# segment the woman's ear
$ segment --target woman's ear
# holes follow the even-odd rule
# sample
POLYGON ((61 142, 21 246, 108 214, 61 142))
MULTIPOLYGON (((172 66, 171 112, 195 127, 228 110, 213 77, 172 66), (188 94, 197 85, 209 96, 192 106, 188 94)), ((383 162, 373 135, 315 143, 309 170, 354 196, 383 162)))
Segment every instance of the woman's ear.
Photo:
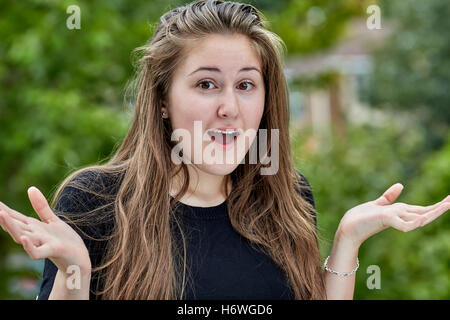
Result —
POLYGON ((167 119, 168 117, 168 115, 167 106, 165 102, 163 102, 163 107, 161 109, 161 114, 162 118, 163 118, 167 119))

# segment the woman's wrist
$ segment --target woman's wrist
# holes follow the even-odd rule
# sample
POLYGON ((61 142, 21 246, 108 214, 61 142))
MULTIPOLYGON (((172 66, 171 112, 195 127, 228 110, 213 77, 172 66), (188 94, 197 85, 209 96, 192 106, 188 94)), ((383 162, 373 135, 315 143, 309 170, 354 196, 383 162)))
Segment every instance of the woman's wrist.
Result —
POLYGON ((360 244, 349 238, 338 228, 338 229, 335 235, 333 245, 327 263, 328 267, 336 271, 344 273, 349 272, 355 268, 357 261, 360 244))
POLYGON ((89 293, 90 287, 91 273, 85 273, 83 272, 71 274, 61 270, 58 270, 55 278, 52 290, 50 294, 49 299, 54 300, 89 300, 89 293))
POLYGON ((347 231, 346 227, 339 224, 339 225, 335 234, 334 238, 334 242, 340 244, 340 246, 344 246, 349 249, 358 251, 363 241, 357 240, 350 236, 348 231, 347 231))
POLYGON ((353 299, 353 295, 358 258, 359 244, 348 238, 338 227, 338 229, 335 235, 332 248, 328 258, 326 259, 327 267, 330 271, 325 271, 325 282, 327 299, 333 300, 336 299, 342 300, 353 299))

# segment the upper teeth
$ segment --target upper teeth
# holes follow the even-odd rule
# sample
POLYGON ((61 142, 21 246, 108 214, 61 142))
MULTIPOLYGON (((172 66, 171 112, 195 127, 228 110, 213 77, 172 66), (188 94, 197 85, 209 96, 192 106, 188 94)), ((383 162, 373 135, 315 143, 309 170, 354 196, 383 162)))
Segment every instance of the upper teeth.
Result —
POLYGON ((222 134, 230 134, 235 135, 239 134, 239 132, 235 130, 229 130, 213 129, 215 130, 210 130, 209 133, 222 134))

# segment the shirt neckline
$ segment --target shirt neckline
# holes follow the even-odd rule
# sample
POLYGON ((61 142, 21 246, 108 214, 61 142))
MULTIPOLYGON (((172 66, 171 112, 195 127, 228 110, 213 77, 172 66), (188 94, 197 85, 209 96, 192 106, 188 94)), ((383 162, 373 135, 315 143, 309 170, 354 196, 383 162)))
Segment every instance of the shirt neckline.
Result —
MULTIPOLYGON (((225 199, 223 202, 217 205, 206 207, 194 206, 186 204, 182 202, 178 201, 176 205, 180 208, 183 216, 188 218, 199 219, 204 219, 208 220, 213 219, 219 219, 228 218, 227 202, 225 199)), ((172 200, 174 198, 171 196, 172 200)))

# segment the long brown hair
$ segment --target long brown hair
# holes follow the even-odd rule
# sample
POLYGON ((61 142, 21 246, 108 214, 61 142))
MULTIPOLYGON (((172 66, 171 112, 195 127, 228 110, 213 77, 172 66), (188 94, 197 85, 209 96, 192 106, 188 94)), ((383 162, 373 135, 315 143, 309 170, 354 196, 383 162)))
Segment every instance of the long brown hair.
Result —
MULTIPOLYGON (((182 249, 176 246, 170 227, 171 219, 176 222, 182 232, 175 213, 174 206, 187 190, 189 183, 188 171, 185 164, 176 165, 172 163, 170 155, 172 144, 170 137, 172 129, 169 121, 161 118, 162 102, 167 96, 172 74, 183 57, 183 49, 187 41, 215 33, 237 33, 245 35, 250 39, 261 60, 265 87, 265 106, 259 129, 267 129, 268 137, 267 141, 271 141, 271 129, 279 129, 279 168, 277 173, 272 175, 259 175, 262 163, 249 164, 248 152, 244 161, 226 179, 232 182, 226 201, 230 220, 235 230, 268 255, 285 271, 296 299, 326 299, 317 235, 313 219, 314 207, 296 191, 307 187, 306 183, 299 179, 293 164, 289 141, 289 114, 288 91, 282 67, 285 45, 278 36, 267 29, 267 22, 259 11, 250 5, 240 3, 208 0, 195 2, 173 9, 162 16, 150 42, 137 50, 141 53, 136 80, 135 112, 129 131, 118 149, 107 163, 84 168, 69 175, 58 188, 52 203, 53 208, 61 192, 77 176, 87 171, 121 177, 115 196, 111 199, 104 195, 111 205, 114 221, 114 229, 109 238, 102 265, 95 267, 92 272, 102 271, 104 278, 104 289, 97 293, 104 299, 182 299, 186 284, 186 262, 184 237, 182 249), (183 188, 173 199, 169 196, 170 180, 183 169, 183 188)), ((271 146, 268 142, 266 152, 270 153, 271 146)))

